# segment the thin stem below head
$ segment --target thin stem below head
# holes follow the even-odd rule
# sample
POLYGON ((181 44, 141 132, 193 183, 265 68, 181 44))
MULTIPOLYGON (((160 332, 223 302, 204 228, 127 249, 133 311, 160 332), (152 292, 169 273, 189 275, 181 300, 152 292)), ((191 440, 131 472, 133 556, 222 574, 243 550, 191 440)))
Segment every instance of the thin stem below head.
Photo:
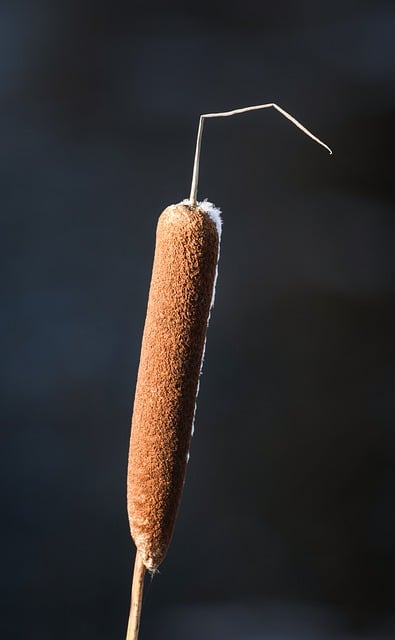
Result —
POLYGON ((313 140, 328 150, 331 155, 333 151, 322 141, 314 135, 295 118, 275 103, 267 103, 267 104, 252 106, 224 112, 206 114, 200 115, 196 144, 191 187, 190 198, 189 198, 191 206, 196 206, 197 198, 199 172, 201 145, 204 122, 205 118, 227 117, 247 112, 269 108, 273 108, 275 109, 313 140))
POLYGON ((144 578, 146 570, 140 554, 138 550, 136 550, 133 578, 132 583, 130 612, 126 637, 126 640, 137 640, 139 631, 141 613, 144 582, 144 578))

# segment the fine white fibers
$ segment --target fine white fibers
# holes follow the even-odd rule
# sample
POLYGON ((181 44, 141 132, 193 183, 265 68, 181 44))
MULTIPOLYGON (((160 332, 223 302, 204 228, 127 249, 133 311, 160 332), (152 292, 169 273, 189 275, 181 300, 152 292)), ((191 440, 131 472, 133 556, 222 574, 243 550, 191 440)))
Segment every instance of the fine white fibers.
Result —
MULTIPOLYGON (((212 203, 206 199, 200 202, 197 202, 197 207, 206 212, 214 222, 216 225, 218 235, 221 240, 222 223, 221 214, 221 210, 212 203)), ((190 199, 185 199, 179 204, 190 206, 190 199)))
POLYGON ((222 223, 221 214, 221 210, 212 203, 205 199, 205 200, 197 203, 198 207, 207 213, 216 225, 219 240, 221 239, 222 223))

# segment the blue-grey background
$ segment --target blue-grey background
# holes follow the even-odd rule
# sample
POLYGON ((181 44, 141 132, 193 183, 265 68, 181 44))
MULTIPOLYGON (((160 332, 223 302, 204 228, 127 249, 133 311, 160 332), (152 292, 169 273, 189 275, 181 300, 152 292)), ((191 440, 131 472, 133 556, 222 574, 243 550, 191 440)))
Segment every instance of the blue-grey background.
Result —
POLYGON ((156 219, 163 208, 188 196, 198 116, 204 112, 275 101, 294 114, 335 149, 332 157, 271 110, 206 124, 199 193, 223 209, 224 228, 216 304, 211 321, 188 477, 173 543, 159 574, 146 591, 140 640, 194 639, 388 638, 394 631, 395 518, 394 511, 395 254, 394 249, 395 5, 384 0, 269 2, 94 1, 4 0, 0 3, 0 174, 2 290, 1 300, 2 504, 1 639, 118 640, 125 632, 133 554, 125 508, 125 483, 129 425, 152 260, 156 219))

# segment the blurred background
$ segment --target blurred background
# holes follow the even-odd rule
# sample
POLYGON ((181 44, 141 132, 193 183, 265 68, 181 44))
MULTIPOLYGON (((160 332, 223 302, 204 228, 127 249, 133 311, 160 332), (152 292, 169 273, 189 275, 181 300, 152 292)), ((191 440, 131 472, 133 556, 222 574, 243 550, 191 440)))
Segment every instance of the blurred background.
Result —
POLYGON ((158 217, 163 208, 188 196, 199 113, 275 101, 286 108, 335 150, 331 157, 273 110, 208 122, 203 141, 199 195, 223 209, 224 228, 216 304, 211 321, 187 481, 172 546, 160 572, 146 588, 140 640, 215 640, 388 638, 394 635, 395 515, 395 398, 395 288, 393 143, 395 128, 395 9, 394 2, 354 0, 280 2, 205 0, 198 2, 2 0, 0 7, 0 159, 3 283, 1 299, 2 367, 2 522, 1 639, 123 639, 127 622, 133 551, 124 502, 129 427, 158 217))

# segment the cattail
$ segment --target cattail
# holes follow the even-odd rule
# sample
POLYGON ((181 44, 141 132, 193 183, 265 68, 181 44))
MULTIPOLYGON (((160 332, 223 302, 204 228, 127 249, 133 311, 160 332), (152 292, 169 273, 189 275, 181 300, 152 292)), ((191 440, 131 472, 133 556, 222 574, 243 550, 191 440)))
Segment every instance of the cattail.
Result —
POLYGON ((331 152, 329 148, 286 112, 275 104, 267 104, 221 113, 207 114, 200 116, 190 198, 182 203, 167 207, 158 219, 155 253, 134 403, 129 456, 127 491, 128 514, 132 536, 137 548, 127 640, 137 640, 145 569, 154 573, 165 557, 172 535, 183 488, 194 418, 196 400, 210 310, 213 303, 221 230, 220 212, 210 202, 196 202, 201 141, 205 118, 229 116, 257 109, 272 107, 276 109, 312 138, 331 152))
POLYGON ((219 218, 214 218, 210 209, 179 204, 167 207, 159 218, 154 261, 138 376, 138 383, 133 413, 128 480, 128 504, 132 536, 147 568, 153 572, 160 565, 168 548, 184 481, 196 396, 219 249, 219 218))

